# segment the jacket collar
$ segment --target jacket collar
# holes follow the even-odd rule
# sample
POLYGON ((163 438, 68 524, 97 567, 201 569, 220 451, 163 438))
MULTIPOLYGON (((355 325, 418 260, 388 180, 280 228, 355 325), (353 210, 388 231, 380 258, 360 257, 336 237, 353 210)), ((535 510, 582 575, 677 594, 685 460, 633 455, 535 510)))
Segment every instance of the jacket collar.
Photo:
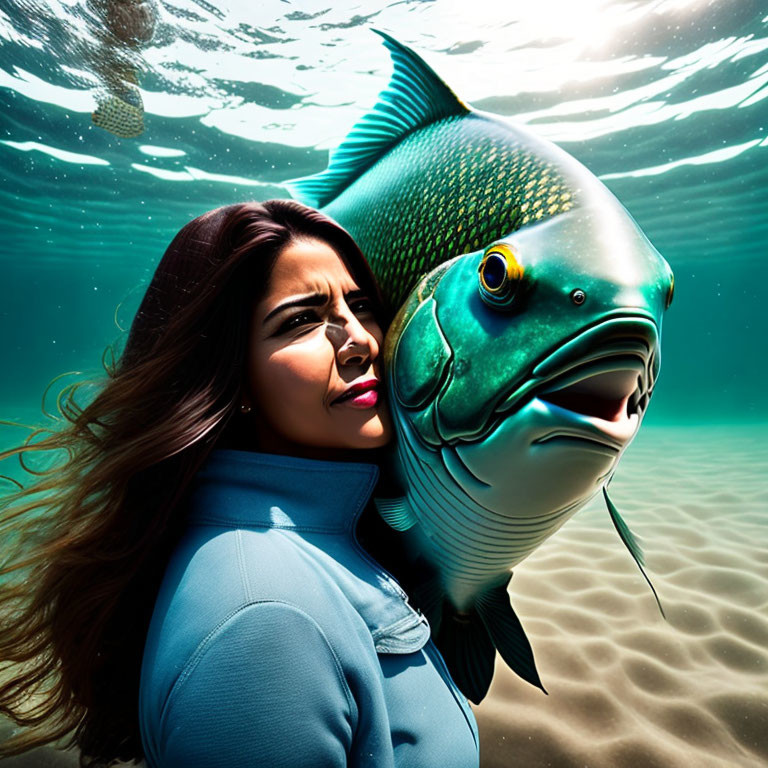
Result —
POLYGON ((356 539, 355 527, 378 479, 378 467, 373 464, 316 460, 229 449, 220 449, 212 452, 195 478, 189 509, 189 523, 194 524, 288 529, 296 532, 333 534, 348 536, 364 561, 375 570, 378 586, 365 590, 360 583, 348 592, 348 596, 368 626, 378 653, 410 653, 421 649, 429 640, 430 628, 426 618, 409 605, 407 596, 398 583, 362 547, 356 539))
POLYGON ((309 459, 230 449, 218 449, 211 453, 206 463, 196 475, 190 522, 267 527, 331 533, 351 532, 370 497, 378 477, 378 467, 373 464, 309 459), (273 505, 253 503, 257 497, 278 502, 273 505))

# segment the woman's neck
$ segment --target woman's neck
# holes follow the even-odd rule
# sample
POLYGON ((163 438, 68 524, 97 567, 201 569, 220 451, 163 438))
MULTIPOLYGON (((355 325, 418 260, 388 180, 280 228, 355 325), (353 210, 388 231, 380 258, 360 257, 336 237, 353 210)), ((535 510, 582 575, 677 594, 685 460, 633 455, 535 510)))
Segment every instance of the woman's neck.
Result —
POLYGON ((234 427, 224 431, 214 445, 214 449, 230 449, 329 461, 347 461, 379 464, 380 460, 381 449, 347 449, 308 445, 293 442, 285 438, 274 436, 267 440, 260 436, 256 430, 234 427))

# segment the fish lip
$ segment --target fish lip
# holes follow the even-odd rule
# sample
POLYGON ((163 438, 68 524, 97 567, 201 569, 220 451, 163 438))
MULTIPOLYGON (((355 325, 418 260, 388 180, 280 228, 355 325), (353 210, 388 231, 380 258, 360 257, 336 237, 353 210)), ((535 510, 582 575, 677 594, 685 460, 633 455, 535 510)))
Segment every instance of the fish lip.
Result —
MULTIPOLYGON (((621 359, 628 361, 625 370, 632 369, 631 360, 639 371, 638 386, 633 394, 637 397, 636 402, 648 402, 654 383, 653 363, 658 345, 658 333, 654 319, 645 314, 612 313, 595 324, 585 329, 534 365, 531 376, 498 403, 493 413, 495 417, 503 417, 518 410, 535 398, 564 388, 557 385, 571 378, 578 380, 585 380, 590 377, 590 369, 598 370, 613 358, 618 364, 621 359), (587 344, 594 338, 598 343, 596 347, 580 353, 579 346, 587 344), (571 345, 577 354, 563 355, 563 349, 571 345)), ((569 413, 580 413, 556 405, 569 413)), ((617 366, 616 371, 624 366, 617 366)))
POLYGON ((600 447, 600 452, 616 455, 622 451, 636 433, 647 400, 648 360, 651 354, 643 355, 634 349, 620 350, 614 349, 607 350, 601 355, 591 354, 582 362, 566 366, 563 370, 538 383, 535 388, 527 391, 524 399, 516 404, 515 411, 534 400, 564 422, 531 440, 533 445, 542 445, 556 440, 562 442, 574 441, 600 447), (583 387, 590 379, 608 381, 608 392, 600 393, 601 384, 596 384, 597 389, 584 394, 583 387), (575 404, 586 407, 574 407, 567 396, 580 388, 581 402, 577 393, 575 404), (633 377, 635 382, 634 390, 629 389, 633 377), (562 394, 566 395, 565 404, 562 399, 562 394))
POLYGON ((589 432, 585 429, 579 429, 571 427, 561 427, 550 431, 532 441, 533 444, 544 444, 554 440, 575 440, 599 445, 614 454, 619 454, 624 447, 619 441, 602 432, 598 434, 589 432))

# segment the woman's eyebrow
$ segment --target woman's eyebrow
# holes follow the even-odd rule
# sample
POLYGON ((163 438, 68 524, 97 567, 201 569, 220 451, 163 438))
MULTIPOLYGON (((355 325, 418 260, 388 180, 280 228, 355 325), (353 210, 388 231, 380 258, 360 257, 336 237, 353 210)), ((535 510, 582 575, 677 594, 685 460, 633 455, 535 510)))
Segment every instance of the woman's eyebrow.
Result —
POLYGON ((274 316, 284 310, 296 306, 321 306, 326 303, 328 299, 327 295, 319 293, 314 293, 294 298, 279 305, 270 311, 263 320, 264 324, 274 316))
MULTIPOLYGON (((270 311, 264 319, 264 323, 268 322, 271 318, 286 309, 297 306, 321 306, 326 303, 328 299, 327 295, 320 293, 314 293, 294 298, 279 305, 270 311)), ((353 301, 367 296, 366 291, 359 289, 355 289, 345 294, 345 301, 353 301)))

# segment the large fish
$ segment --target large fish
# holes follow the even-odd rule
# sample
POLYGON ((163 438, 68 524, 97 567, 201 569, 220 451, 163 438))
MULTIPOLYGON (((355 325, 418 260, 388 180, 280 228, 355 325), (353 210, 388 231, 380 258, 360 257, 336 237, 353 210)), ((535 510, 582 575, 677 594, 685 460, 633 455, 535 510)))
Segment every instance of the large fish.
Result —
POLYGON ((391 54, 395 72, 376 105, 332 155, 327 171, 288 183, 294 196, 325 211, 350 231, 368 258, 389 303, 399 310, 386 338, 385 355, 391 405, 397 433, 396 471, 404 493, 401 498, 376 500, 380 515, 403 536, 412 564, 423 569, 415 590, 456 683, 473 702, 480 702, 490 685, 496 649, 517 674, 542 688, 529 643, 508 599, 509 572, 602 489, 615 527, 642 570, 642 552, 604 490, 624 451, 638 430, 658 375, 661 318, 673 295, 673 272, 619 202, 593 174, 563 150, 500 117, 473 110, 460 100, 416 53, 380 32, 391 54))

